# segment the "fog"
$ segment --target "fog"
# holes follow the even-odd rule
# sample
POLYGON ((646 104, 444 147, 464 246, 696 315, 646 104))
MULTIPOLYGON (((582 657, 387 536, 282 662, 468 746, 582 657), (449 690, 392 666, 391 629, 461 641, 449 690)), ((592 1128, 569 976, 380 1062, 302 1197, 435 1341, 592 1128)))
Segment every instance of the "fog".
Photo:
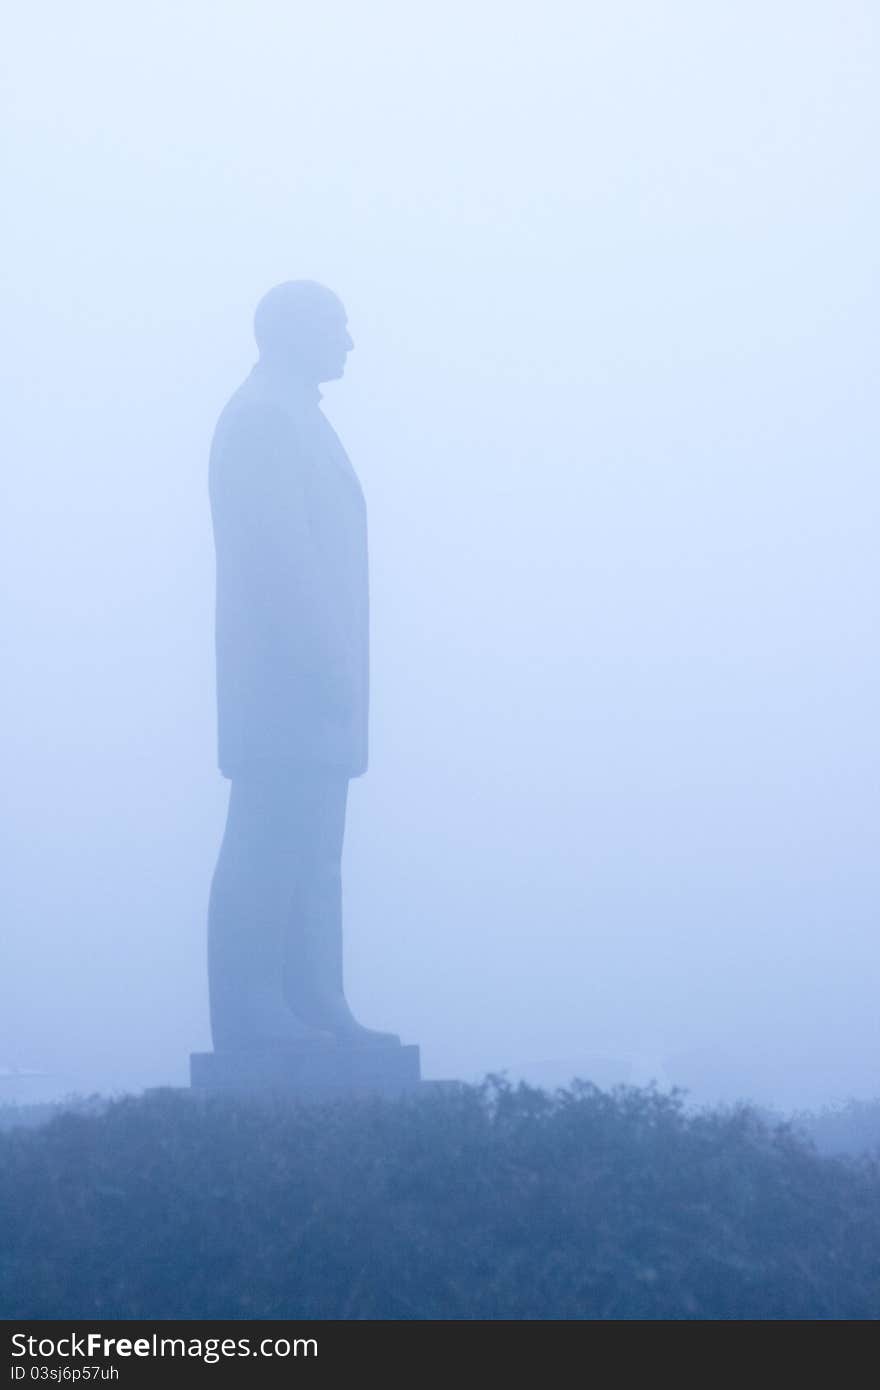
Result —
POLYGON ((212 546, 206 460, 217 413, 256 359, 250 323, 257 299, 279 280, 313 277, 342 296, 355 344, 343 381, 326 386, 323 403, 364 485, 370 521, 372 628, 371 767, 352 785, 345 854, 347 983, 358 1016, 421 1045, 424 1075, 470 1079, 494 1070, 555 1084, 572 1076, 682 1084, 704 1099, 745 1095, 785 1107, 877 1092, 879 685, 877 616, 878 14, 870 3, 453 3, 440 8, 391 3, 37 3, 7 20, 3 414, 3 957, 0 1100, 187 1083, 189 1052, 209 1047, 204 920, 230 785, 216 771, 212 546))

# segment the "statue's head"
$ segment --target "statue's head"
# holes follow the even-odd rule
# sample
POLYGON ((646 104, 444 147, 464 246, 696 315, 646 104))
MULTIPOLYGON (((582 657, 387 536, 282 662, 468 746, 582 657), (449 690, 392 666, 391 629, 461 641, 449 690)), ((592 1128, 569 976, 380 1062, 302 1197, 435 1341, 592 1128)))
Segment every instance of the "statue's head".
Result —
POLYGON ((303 280, 285 282, 269 290, 260 301, 255 312, 254 329, 261 360, 307 382, 316 383, 339 378, 344 374, 347 353, 355 346, 348 330, 345 308, 337 296, 325 287, 313 281, 303 280))

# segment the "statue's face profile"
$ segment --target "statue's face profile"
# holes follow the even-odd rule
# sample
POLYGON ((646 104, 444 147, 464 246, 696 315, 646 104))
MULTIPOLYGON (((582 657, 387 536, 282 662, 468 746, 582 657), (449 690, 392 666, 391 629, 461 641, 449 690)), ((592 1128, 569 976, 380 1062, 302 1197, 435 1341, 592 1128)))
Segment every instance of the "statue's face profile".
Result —
POLYGON ((354 346, 348 327, 345 308, 336 295, 321 285, 302 281, 280 285, 269 291, 256 310, 255 331, 262 357, 279 365, 300 379, 314 383, 324 382, 340 378, 344 372, 348 353, 354 346))
POLYGON ((340 378, 344 374, 348 352, 353 349, 354 344, 348 329, 347 315, 341 302, 333 296, 328 298, 326 306, 316 314, 309 326, 309 331, 303 342, 303 356, 310 367, 315 381, 322 382, 340 378))

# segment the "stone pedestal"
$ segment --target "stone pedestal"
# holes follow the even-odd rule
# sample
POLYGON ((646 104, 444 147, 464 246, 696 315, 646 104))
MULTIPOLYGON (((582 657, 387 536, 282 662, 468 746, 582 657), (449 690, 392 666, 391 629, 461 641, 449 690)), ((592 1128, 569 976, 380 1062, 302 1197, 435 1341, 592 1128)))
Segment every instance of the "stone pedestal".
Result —
POLYGON ((276 1092, 308 1099, 318 1099, 349 1095, 369 1095, 396 1096, 420 1087, 420 1062, 418 1046, 393 1043, 354 1044, 317 1041, 264 1050, 203 1053, 192 1053, 190 1061, 191 1086, 194 1090, 232 1092, 276 1092))

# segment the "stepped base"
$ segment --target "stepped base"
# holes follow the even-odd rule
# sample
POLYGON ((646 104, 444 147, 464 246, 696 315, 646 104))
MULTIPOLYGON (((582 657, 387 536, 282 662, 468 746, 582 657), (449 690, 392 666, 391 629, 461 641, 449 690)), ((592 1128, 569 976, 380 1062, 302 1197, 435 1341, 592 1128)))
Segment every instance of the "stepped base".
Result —
POLYGON ((203 1053, 190 1054, 191 1088, 200 1091, 241 1092, 276 1092, 316 1099, 355 1094, 395 1096, 420 1086, 420 1059, 418 1046, 395 1043, 354 1044, 318 1041, 262 1050, 203 1053))

